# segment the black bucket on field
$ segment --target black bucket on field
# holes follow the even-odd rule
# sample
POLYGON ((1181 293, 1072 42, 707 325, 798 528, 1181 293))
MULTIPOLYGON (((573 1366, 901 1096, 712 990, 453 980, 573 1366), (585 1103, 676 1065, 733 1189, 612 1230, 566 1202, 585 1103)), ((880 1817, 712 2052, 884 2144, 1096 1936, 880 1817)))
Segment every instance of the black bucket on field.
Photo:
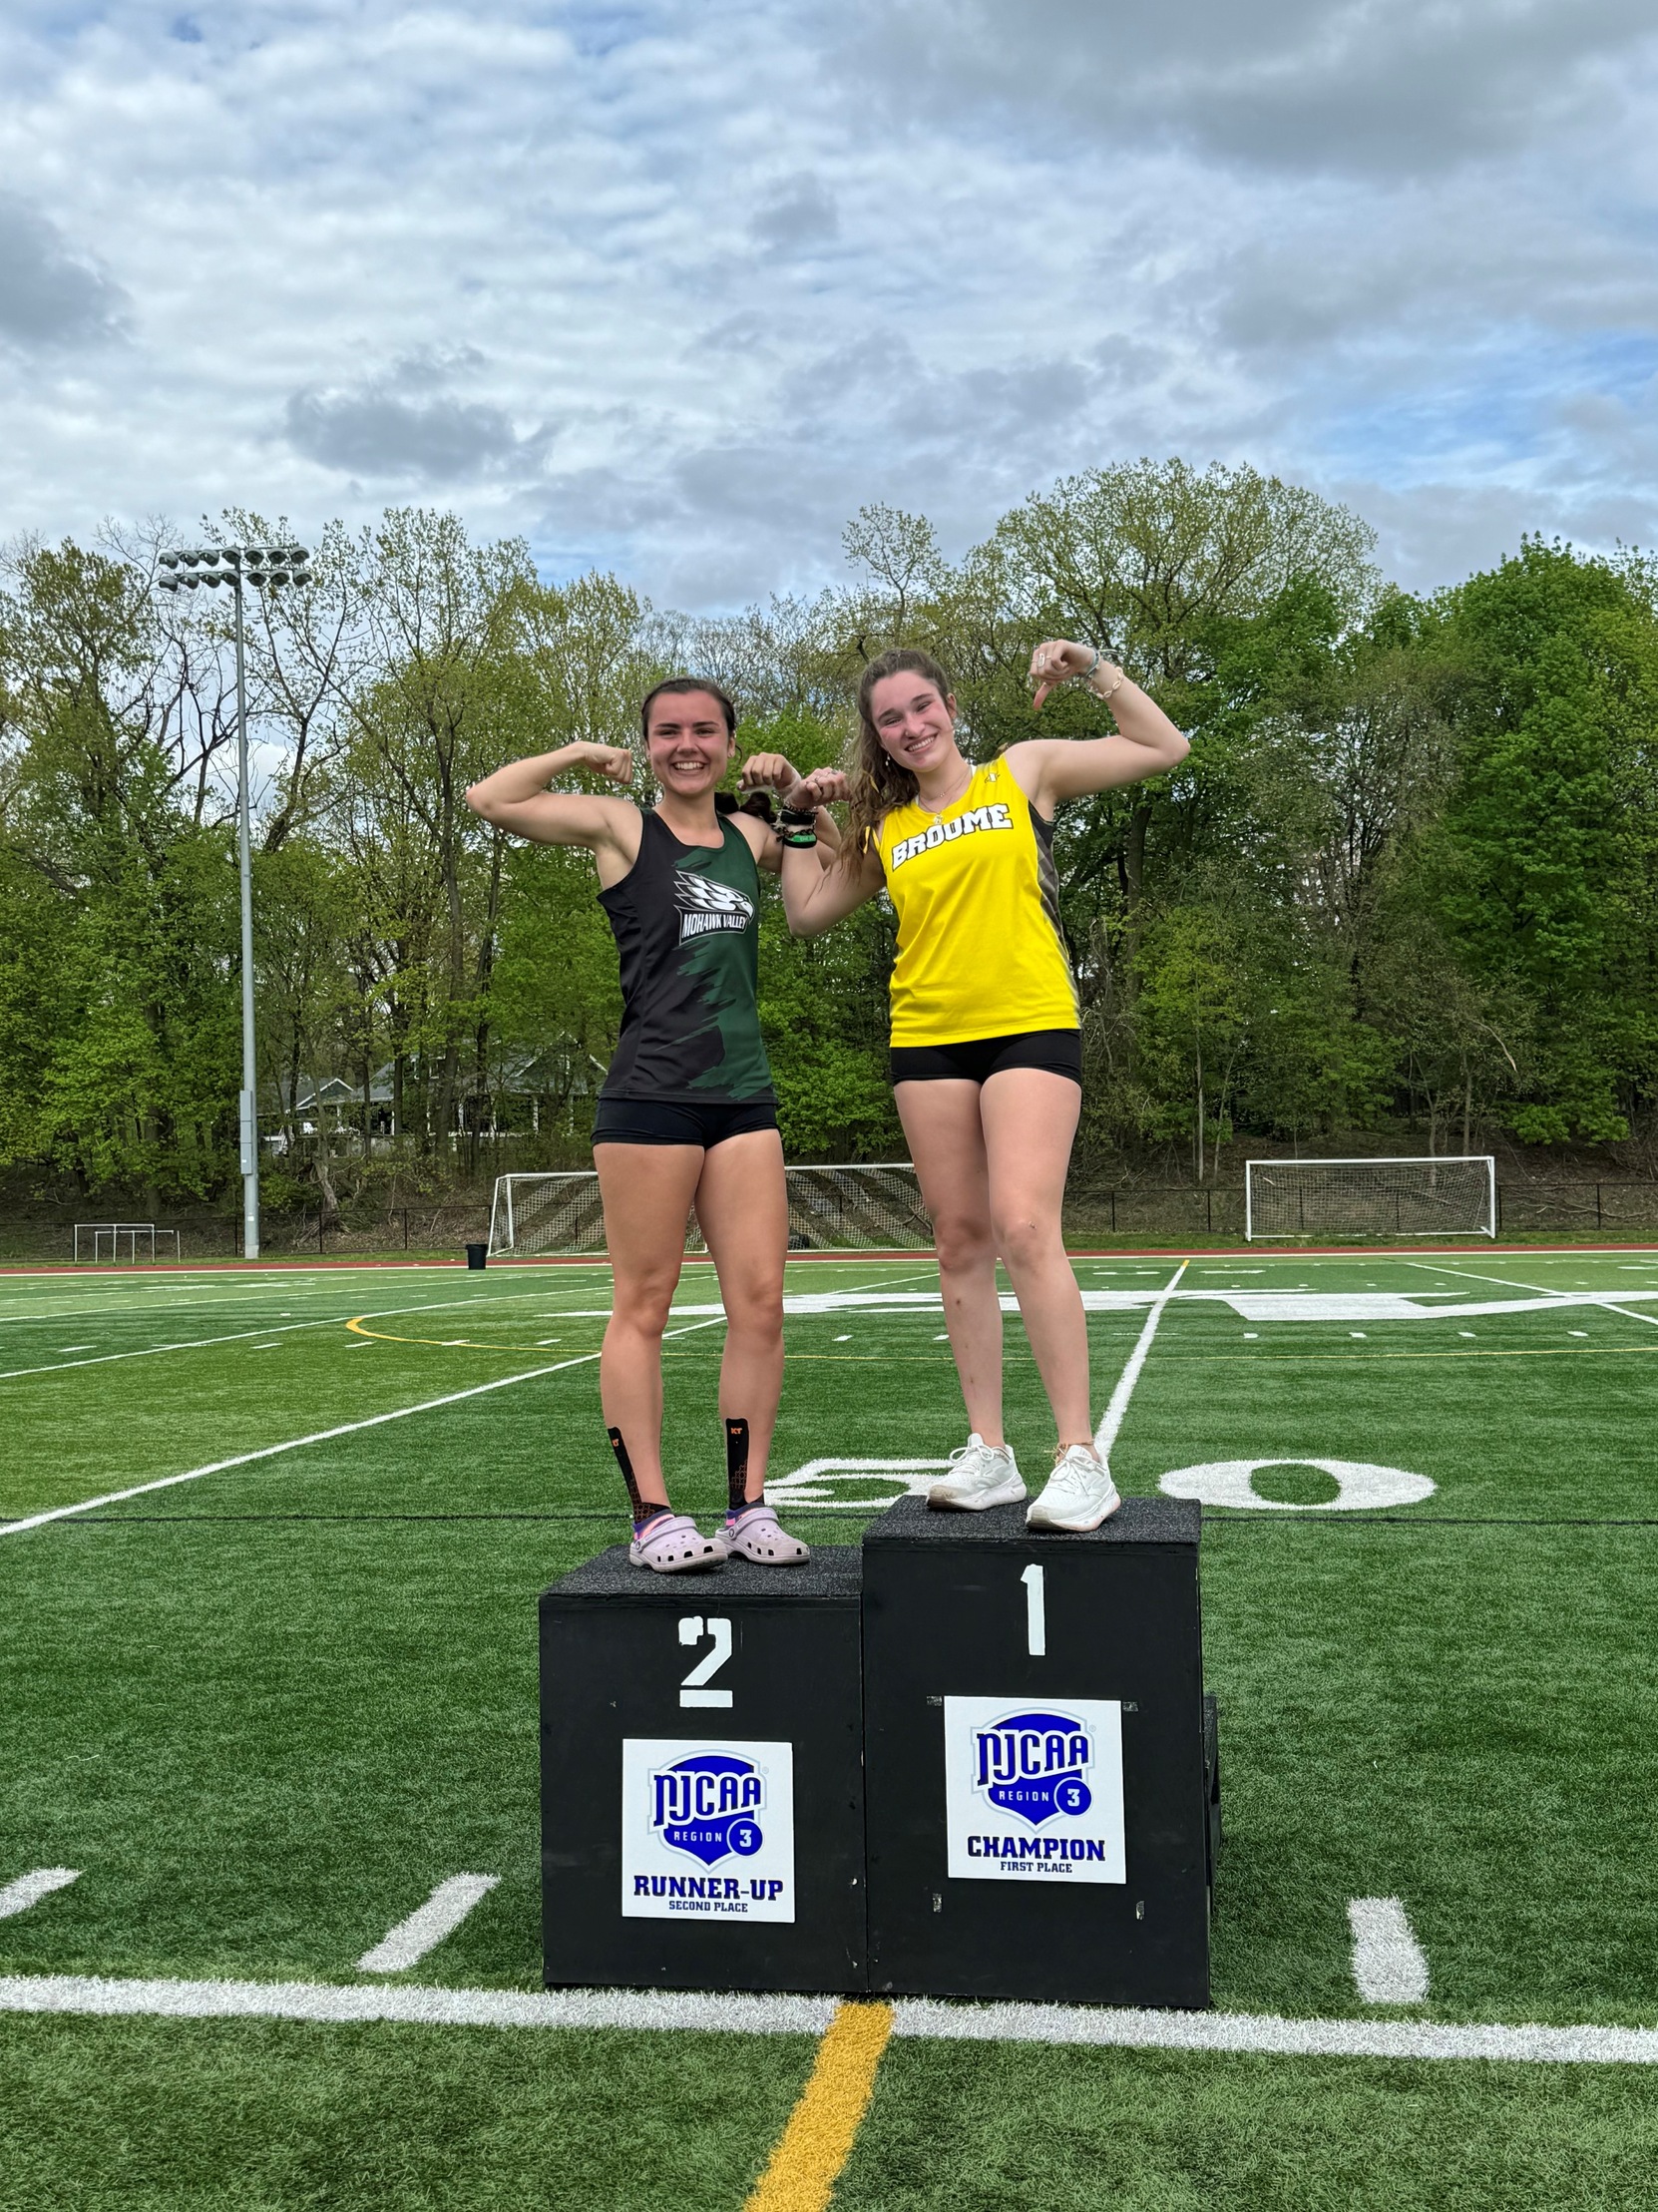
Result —
POLYGON ((487 1242, 468 1242, 465 1247, 468 1270, 482 1270, 486 1267, 488 1248, 487 1242))

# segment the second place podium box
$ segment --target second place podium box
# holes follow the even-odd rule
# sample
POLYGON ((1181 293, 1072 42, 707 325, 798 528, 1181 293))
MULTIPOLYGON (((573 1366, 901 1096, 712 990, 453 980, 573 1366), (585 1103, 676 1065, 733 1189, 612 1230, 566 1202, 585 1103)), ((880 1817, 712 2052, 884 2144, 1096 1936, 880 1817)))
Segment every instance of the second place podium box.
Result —
POLYGON ((853 1991, 866 1987, 859 1551, 821 1548, 806 1566, 776 1570, 733 1559, 714 1571, 663 1577, 639 1571, 618 1546, 568 1575, 541 1596, 541 1663, 544 1963, 548 1985, 615 1985, 708 1990, 853 1991))

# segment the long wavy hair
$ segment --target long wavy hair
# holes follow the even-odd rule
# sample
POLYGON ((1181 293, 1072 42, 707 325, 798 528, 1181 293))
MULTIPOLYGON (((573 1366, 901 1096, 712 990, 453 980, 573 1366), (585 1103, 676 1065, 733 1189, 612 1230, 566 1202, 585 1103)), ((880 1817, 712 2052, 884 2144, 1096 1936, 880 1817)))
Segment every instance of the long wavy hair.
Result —
POLYGON ((863 670, 858 689, 859 731, 850 782, 849 833, 838 855, 843 866, 855 866, 877 840, 882 819, 893 808, 916 800, 919 785, 913 773, 899 764, 883 746, 871 715, 873 689, 885 678, 900 673, 916 673, 936 688, 942 703, 952 697, 952 687, 942 667, 930 655, 915 649, 892 649, 876 657, 863 670))

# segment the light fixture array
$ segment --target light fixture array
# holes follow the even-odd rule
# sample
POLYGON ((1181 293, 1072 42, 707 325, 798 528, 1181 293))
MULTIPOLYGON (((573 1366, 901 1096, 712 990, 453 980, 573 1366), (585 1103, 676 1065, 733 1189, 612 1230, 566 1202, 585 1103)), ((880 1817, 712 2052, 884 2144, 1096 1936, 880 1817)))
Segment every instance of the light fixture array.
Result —
POLYGON ((157 579, 160 588, 167 591, 224 586, 237 591, 246 583, 260 588, 311 584, 308 549, 294 544, 251 547, 209 547, 163 553, 159 558, 164 573, 157 579))

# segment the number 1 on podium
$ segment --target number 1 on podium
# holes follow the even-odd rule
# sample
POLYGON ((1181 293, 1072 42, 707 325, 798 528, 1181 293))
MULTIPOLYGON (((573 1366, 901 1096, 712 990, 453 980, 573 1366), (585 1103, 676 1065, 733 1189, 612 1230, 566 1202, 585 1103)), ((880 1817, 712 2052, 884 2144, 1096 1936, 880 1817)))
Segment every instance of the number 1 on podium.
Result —
POLYGON ((1040 1564, 1033 1563, 1024 1568, 1021 1578, 1027 1589, 1027 1617, 1028 1651, 1031 1655, 1044 1656, 1045 1648, 1044 1571, 1040 1564))

